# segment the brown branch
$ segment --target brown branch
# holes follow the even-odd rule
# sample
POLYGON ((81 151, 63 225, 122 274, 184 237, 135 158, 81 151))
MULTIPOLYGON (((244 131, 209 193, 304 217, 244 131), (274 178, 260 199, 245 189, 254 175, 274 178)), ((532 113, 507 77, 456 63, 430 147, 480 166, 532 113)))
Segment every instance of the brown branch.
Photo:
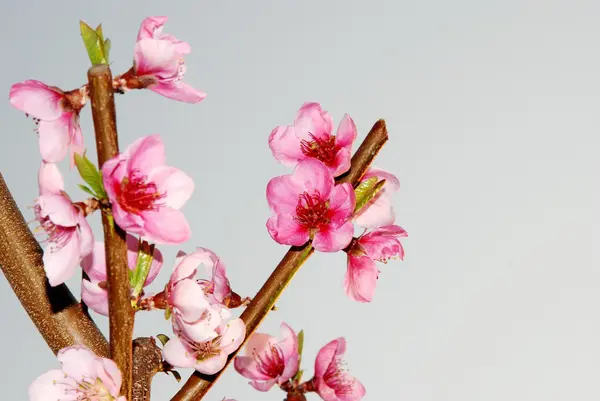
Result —
MULTIPOLYGON (((110 222, 107 214, 103 213, 102 218, 104 233, 107 268, 109 303, 110 355, 122 372, 123 381, 120 393, 131 401, 132 371, 132 342, 134 323, 134 313, 130 299, 130 288, 125 237, 125 232, 110 222)), ((96 140, 99 166, 119 153, 116 126, 116 116, 111 72, 108 65, 99 65, 91 67, 88 71, 89 89, 96 140)))
POLYGON ((133 370, 132 401, 150 401, 150 397, 151 383, 154 375, 161 371, 163 367, 162 354, 161 350, 157 346, 153 337, 136 338, 133 342, 133 370))
MULTIPOLYGON (((313 246, 309 243, 301 247, 293 247, 288 251, 241 316, 247 326, 246 342, 269 312, 292 278, 306 259, 313 253, 313 246)), ((337 183, 349 182, 356 186, 371 164, 373 160, 388 139, 387 129, 384 120, 378 120, 353 156, 350 171, 338 178, 337 183)), ((203 397, 225 370, 238 351, 230 355, 226 366, 219 373, 210 376, 201 374, 197 372, 191 375, 189 379, 171 401, 198 401, 203 397)))
POLYGON ((13 290, 31 319, 55 355, 62 348, 78 344, 85 345, 98 355, 107 357, 109 353, 108 343, 94 323, 84 312, 65 284, 51 288, 47 281, 42 260, 43 251, 29 229, 13 198, 1 174, 0 175, 0 267, 13 290))

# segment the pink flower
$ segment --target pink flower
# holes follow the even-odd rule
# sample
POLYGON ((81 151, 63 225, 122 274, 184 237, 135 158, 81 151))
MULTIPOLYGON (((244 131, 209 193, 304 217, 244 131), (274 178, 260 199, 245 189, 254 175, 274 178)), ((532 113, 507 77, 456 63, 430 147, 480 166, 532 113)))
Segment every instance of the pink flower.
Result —
POLYGON ((203 264, 208 275, 209 279, 198 279, 197 282, 202 286, 206 296, 211 304, 218 304, 224 306, 227 299, 232 293, 229 281, 226 274, 226 268, 223 262, 215 253, 208 249, 202 248, 197 248, 193 254, 200 264, 203 264))
POLYGON ((125 396, 119 396, 122 379, 121 372, 115 363, 109 359, 98 357, 82 344, 61 349, 57 355, 57 357, 63 368, 51 370, 37 378, 29 387, 28 393, 30 401, 55 401, 60 400, 71 401, 84 400, 93 401, 126 401, 125 396))
POLYGON ((355 194, 351 184, 334 185, 334 179, 329 170, 323 163, 313 159, 308 159, 299 163, 292 174, 273 178, 267 185, 267 200, 274 215, 268 220, 267 225, 269 233, 274 240, 281 244, 301 246, 311 239, 316 250, 326 252, 333 252, 343 249, 351 241, 354 229, 350 220, 355 206, 355 194))
POLYGON ((210 255, 204 248, 200 248, 195 252, 189 254, 179 251, 173 273, 165 289, 166 300, 173 316, 173 325, 199 341, 205 341, 218 335, 216 331, 220 325, 222 319, 220 313, 223 309, 211 303, 205 291, 206 287, 195 278, 199 264, 210 262, 210 255))
MULTIPOLYGON (((82 267, 89 277, 89 280, 82 280, 82 300, 89 308, 102 315, 108 316, 108 295, 106 286, 107 276, 107 270, 105 258, 105 248, 103 242, 96 242, 93 251, 81 261, 82 267)), ((139 240, 130 234, 127 234, 126 241, 127 245, 128 265, 131 270, 135 272, 137 265, 137 256, 139 248, 139 240)), ((145 287, 152 283, 160 271, 163 263, 163 257, 159 249, 154 249, 154 257, 147 277, 144 284, 145 287)))
POLYGON ((255 333, 249 340, 245 348, 245 356, 237 356, 234 361, 236 371, 243 376, 252 380, 250 383, 254 388, 260 391, 268 391, 275 384, 281 385, 288 381, 297 373, 299 365, 298 340, 295 332, 286 324, 282 322, 281 327, 281 334, 282 340, 278 341, 273 337, 267 334, 259 333, 255 333))
POLYGON ((138 80, 147 88, 168 98, 189 103, 198 103, 206 97, 205 93, 197 90, 182 82, 186 69, 183 56, 192 52, 189 44, 179 40, 173 36, 162 33, 163 24, 167 21, 167 17, 150 17, 143 20, 141 25, 134 51, 134 73, 138 80))
POLYGON ((392 203, 391 194, 398 191, 400 186, 399 180, 395 175, 383 170, 375 168, 370 168, 364 176, 363 180, 376 176, 380 180, 385 178, 386 181, 382 189, 377 193, 375 197, 356 214, 354 218, 355 223, 360 226, 366 228, 374 228, 393 224, 395 220, 395 215, 392 203))
POLYGON ((79 123, 79 111, 84 105, 87 99, 87 95, 84 89, 78 89, 66 93, 58 88, 48 86, 37 80, 28 80, 23 82, 12 85, 10 89, 9 100, 14 107, 33 117, 36 123, 39 136, 39 147, 43 160, 50 163, 58 163, 66 157, 68 149, 70 151, 72 167, 74 164, 73 153, 82 153, 84 149, 82 133, 79 123))
POLYGON ((122 153, 104 163, 102 167, 102 174, 105 188, 112 205, 112 211, 116 224, 126 231, 140 235, 152 242, 167 244, 176 244, 189 240, 191 233, 188 223, 180 209, 190 197, 194 188, 194 184, 190 177, 177 168, 165 165, 165 152, 163 143, 159 135, 151 135, 137 140, 122 153))
POLYGON ((216 336, 210 339, 196 338, 193 334, 174 325, 174 330, 176 337, 168 341, 163 348, 163 354, 166 361, 175 367, 186 368, 192 367, 201 373, 210 375, 219 372, 225 365, 229 355, 239 348, 245 337, 246 328, 244 323, 240 318, 235 318, 228 322, 222 321, 216 332, 216 336))
POLYGON ((282 163, 288 165, 294 165, 300 161, 308 159, 318 159, 329 168, 334 177, 338 176, 346 172, 350 167, 352 145, 357 135, 357 129, 352 119, 346 113, 338 127, 336 135, 332 135, 333 131, 333 124, 331 116, 321 108, 321 104, 312 102, 303 104, 299 111, 294 124, 290 126, 278 126, 271 133, 269 139, 269 145, 275 158, 282 163))
POLYGON ((346 371, 343 366, 345 362, 341 359, 346 350, 346 343, 345 338, 341 337, 330 342, 321 349, 318 354, 315 363, 315 375, 313 381, 318 393, 323 400, 328 401, 359 401, 365 395, 366 391, 363 385, 346 371))
POLYGON ((63 179, 57 166, 53 164, 42 162, 38 177, 40 196, 36 199, 34 209, 36 217, 40 224, 40 228, 46 233, 48 244, 44 251, 43 259, 45 271, 51 286, 61 285, 73 275, 81 259, 92 251, 93 243, 93 236, 91 228, 81 210, 73 204, 68 196, 64 191, 63 179))
POLYGON ((392 225, 379 228, 361 236, 348 253, 347 271, 344 277, 344 286, 346 294, 353 300, 361 302, 368 302, 372 301, 377 282, 378 276, 380 272, 376 266, 375 261, 386 262, 392 258, 404 259, 404 250, 400 242, 399 237, 407 237, 407 232, 402 228, 396 225, 392 225))

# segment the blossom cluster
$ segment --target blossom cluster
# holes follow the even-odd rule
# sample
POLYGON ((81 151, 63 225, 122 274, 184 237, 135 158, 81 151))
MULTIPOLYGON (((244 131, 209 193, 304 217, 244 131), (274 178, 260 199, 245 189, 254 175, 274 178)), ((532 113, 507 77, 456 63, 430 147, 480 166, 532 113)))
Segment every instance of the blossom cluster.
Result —
MULTIPOLYGON (((250 302, 232 290, 224 261, 210 249, 198 247, 189 253, 178 251, 169 280, 160 292, 149 296, 144 289, 155 281, 165 262, 163 255, 157 246, 183 244, 191 238, 191 229, 182 209, 194 192, 194 181, 187 173, 167 163, 164 144, 159 134, 141 137, 97 168, 87 159, 79 114, 90 99, 87 85, 68 92, 32 79, 11 86, 9 97, 10 104, 34 118, 42 161, 38 176, 39 195, 35 200, 34 213, 39 226, 36 231, 45 235, 44 267, 50 286, 62 285, 82 267, 82 301, 97 314, 108 316, 110 311, 105 243, 95 239, 87 218, 97 210, 126 233, 127 261, 130 272, 131 301, 136 311, 163 309, 172 327, 173 337, 163 341, 163 359, 174 368, 192 368, 201 373, 211 375, 222 370, 230 356, 247 341, 244 355, 235 357, 234 367, 257 390, 266 391, 276 385, 289 394, 315 392, 326 401, 358 401, 365 395, 365 387, 343 368, 342 357, 347 347, 343 336, 325 345, 316 356, 313 379, 302 382, 300 364, 302 351, 298 336, 289 325, 282 323, 280 341, 264 333, 256 333, 247 339, 245 322, 231 311, 250 302), (65 191, 64 179, 57 165, 68 156, 71 168, 76 167, 86 184, 80 187, 92 197, 75 203, 65 191)), ((371 167, 356 186, 339 180, 351 169, 352 148, 359 132, 351 116, 344 115, 335 133, 331 116, 319 103, 310 102, 302 105, 292 125, 275 127, 267 141, 276 160, 294 169, 290 174, 273 178, 267 183, 266 198, 272 215, 266 223, 267 232, 277 243, 294 246, 310 245, 320 252, 346 252, 347 266, 342 286, 349 298, 362 302, 372 302, 380 271, 375 263, 405 257, 400 238, 408 236, 406 231, 396 224, 391 195, 400 189, 397 177, 382 169, 371 167)), ((171 99, 191 103, 200 102, 207 95, 182 82, 186 70, 184 58, 192 50, 189 44, 163 32, 166 17, 149 17, 142 22, 134 49, 134 64, 128 71, 115 77, 112 87, 117 94, 136 89, 148 89, 171 99)), ((96 356, 82 344, 60 350, 57 357, 63 367, 40 376, 30 387, 29 396, 32 401, 68 400, 126 400, 120 395, 121 373, 113 361, 96 356)))

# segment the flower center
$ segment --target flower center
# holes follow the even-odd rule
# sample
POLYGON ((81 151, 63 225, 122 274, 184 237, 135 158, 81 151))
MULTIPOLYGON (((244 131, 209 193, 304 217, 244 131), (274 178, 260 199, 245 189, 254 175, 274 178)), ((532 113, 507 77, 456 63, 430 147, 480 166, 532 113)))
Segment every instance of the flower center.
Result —
POLYGON ((329 210, 329 202, 322 199, 319 192, 316 191, 311 195, 305 192, 299 196, 298 203, 296 209, 296 214, 295 219, 298 224, 308 229, 317 229, 324 225, 328 225, 330 223, 329 210))
POLYGON ((127 213, 138 214, 145 211, 156 211, 163 205, 156 202, 165 197, 166 194, 159 194, 155 183, 151 182, 147 182, 147 177, 140 174, 135 171, 123 179, 119 186, 116 186, 117 198, 120 205, 127 213))
POLYGON ((313 141, 301 140, 301 150, 305 156, 314 158, 319 160, 329 167, 332 167, 335 161, 337 150, 335 143, 335 137, 327 134, 319 137, 309 134, 313 141))
POLYGON ((55 382, 52 384, 63 384, 66 386, 65 390, 65 395, 69 396, 68 400, 85 401, 113 401, 114 397, 110 394, 109 390, 105 387, 101 379, 97 378, 96 379, 90 378, 91 379, 82 378, 81 381, 73 383, 61 383, 55 382), (76 395, 76 399, 72 397, 76 395))
POLYGON ((354 384, 355 379, 349 375, 347 370, 344 365, 346 364, 337 356, 329 365, 323 377, 323 379, 327 385, 335 391, 336 395, 352 395, 354 384))
POLYGON ((213 282, 203 279, 197 279, 197 282, 203 289, 204 294, 209 295, 213 294, 215 286, 213 282))
POLYGON ((57 225, 47 216, 42 218, 41 212, 41 208, 39 204, 35 204, 34 209, 36 217, 40 224, 39 228, 35 231, 43 230, 48 237, 46 241, 51 243, 50 251, 52 252, 57 251, 62 248, 65 244, 69 242, 72 236, 78 228, 76 226, 68 227, 57 225))
POLYGON ((200 343, 193 343, 192 349, 194 349, 196 358, 198 362, 200 362, 206 359, 216 356, 220 354, 220 350, 221 336, 220 336, 208 341, 200 343))
POLYGON ((261 355, 253 351, 253 356, 257 364, 257 369, 263 374, 269 377, 274 378, 278 377, 283 373, 285 366, 284 358, 281 352, 277 346, 271 345, 269 349, 267 350, 261 355))

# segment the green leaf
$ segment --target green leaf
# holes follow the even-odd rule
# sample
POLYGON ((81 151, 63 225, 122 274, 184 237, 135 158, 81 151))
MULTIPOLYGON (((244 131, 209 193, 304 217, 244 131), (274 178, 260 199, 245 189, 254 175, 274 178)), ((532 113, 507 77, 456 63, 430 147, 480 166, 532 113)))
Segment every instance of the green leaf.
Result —
MULTIPOLYGON (((301 361, 302 357, 304 338, 304 331, 302 330, 301 329, 297 336, 298 345, 298 349, 299 359, 298 366, 300 366, 301 361)), ((304 371, 299 369, 295 376, 294 375, 293 381, 299 382, 300 381, 302 377, 303 372, 304 371)))
POLYGON ((169 320, 171 316, 172 310, 171 312, 171 308, 167 307, 165 310, 165 320, 169 320))
POLYGON ((385 180, 378 181, 378 177, 372 177, 358 184, 355 190, 356 202, 354 213, 358 212, 380 191, 385 183, 385 180))
POLYGON ((75 153, 74 156, 76 166, 83 180, 88 184, 90 189, 94 192, 96 197, 100 200, 106 198, 106 193, 105 191, 101 174, 97 167, 89 160, 85 154, 82 155, 75 153))
POLYGON ((140 241, 138 249, 136 267, 131 278, 132 293, 132 297, 136 298, 141 293, 153 261, 154 245, 150 245, 145 241, 140 241))
POLYGON ((80 20, 80 31, 84 44, 92 65, 104 64, 108 64, 107 57, 105 56, 104 45, 104 40, 101 25, 95 30, 84 22, 80 20))
POLYGON ((104 42, 104 54, 107 64, 109 61, 109 56, 111 47, 111 43, 110 39, 106 39, 104 42))
POLYGON ((163 346, 170 340, 170 338, 164 334, 159 334, 155 336, 159 339, 159 340, 163 346))
POLYGON ((96 195, 90 188, 86 186, 81 184, 77 184, 79 188, 93 197, 96 197, 96 195))

